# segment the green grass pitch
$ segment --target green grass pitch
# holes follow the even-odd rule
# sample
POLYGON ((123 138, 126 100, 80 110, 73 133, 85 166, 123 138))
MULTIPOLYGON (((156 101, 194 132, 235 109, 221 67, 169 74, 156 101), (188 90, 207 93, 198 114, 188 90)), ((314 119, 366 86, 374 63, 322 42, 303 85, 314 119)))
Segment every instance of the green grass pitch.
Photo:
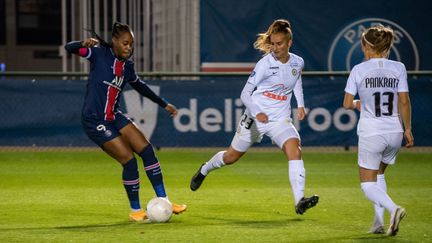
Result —
MULTIPOLYGON (((389 167, 386 176, 389 193, 396 203, 406 207, 407 217, 402 221, 399 234, 395 237, 367 234, 373 218, 372 204, 364 197, 359 185, 356 160, 356 154, 352 152, 332 153, 305 152, 303 156, 306 169, 306 195, 319 194, 321 199, 318 205, 301 216, 295 214, 293 199, 287 173, 287 162, 282 153, 275 150, 265 152, 252 150, 233 166, 228 166, 209 175, 200 189, 193 193, 189 188, 189 180, 201 163, 210 158, 217 150, 212 151, 178 150, 162 150, 157 152, 163 170, 166 187, 171 201, 188 204, 188 210, 184 214, 173 216, 170 222, 164 224, 134 223, 127 220, 129 210, 126 196, 121 181, 121 166, 102 152, 0 152, 0 242, 315 242, 432 242, 432 153, 401 153, 395 166, 389 167)), ((141 185, 141 201, 143 206, 155 195, 140 163, 141 185)), ((388 225, 388 214, 386 213, 386 228, 388 225)))

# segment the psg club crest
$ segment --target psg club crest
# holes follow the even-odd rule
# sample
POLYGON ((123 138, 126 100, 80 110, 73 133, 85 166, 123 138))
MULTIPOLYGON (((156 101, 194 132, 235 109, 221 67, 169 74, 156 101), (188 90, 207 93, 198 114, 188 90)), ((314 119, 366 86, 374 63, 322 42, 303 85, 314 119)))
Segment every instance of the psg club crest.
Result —
POLYGON ((389 59, 399 61, 405 64, 407 70, 418 70, 420 65, 419 60, 419 55, 417 47, 413 39, 408 32, 395 22, 380 18, 366 18, 354 22, 342 29, 334 39, 328 55, 328 71, 350 71, 353 66, 362 62, 364 58, 361 48, 361 37, 363 32, 368 28, 377 24, 381 24, 392 28, 395 34, 394 44, 390 52, 389 59))

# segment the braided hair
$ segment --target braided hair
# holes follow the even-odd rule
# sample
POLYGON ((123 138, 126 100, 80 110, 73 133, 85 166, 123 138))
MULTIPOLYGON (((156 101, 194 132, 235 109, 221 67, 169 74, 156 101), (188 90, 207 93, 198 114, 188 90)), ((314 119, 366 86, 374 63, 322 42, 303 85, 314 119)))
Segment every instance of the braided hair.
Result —
MULTIPOLYGON (((131 28, 126 24, 125 24, 118 22, 114 22, 112 29, 111 37, 114 38, 118 38, 122 33, 127 32, 132 32, 131 28)), ((86 31, 90 32, 91 36, 99 41, 100 45, 110 48, 114 47, 113 46, 112 42, 108 42, 102 38, 93 30, 88 30, 86 31)))

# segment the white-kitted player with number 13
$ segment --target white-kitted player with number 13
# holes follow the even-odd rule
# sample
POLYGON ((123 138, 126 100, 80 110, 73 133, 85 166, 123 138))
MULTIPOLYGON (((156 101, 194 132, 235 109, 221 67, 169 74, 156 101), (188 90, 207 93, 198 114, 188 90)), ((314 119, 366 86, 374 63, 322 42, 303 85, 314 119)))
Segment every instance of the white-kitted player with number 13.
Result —
POLYGON ((397 234, 400 222, 406 214, 405 209, 395 204, 387 193, 384 172, 388 164, 394 164, 396 156, 401 146, 404 133, 406 141, 406 147, 412 147, 414 143, 411 127, 411 107, 408 90, 406 67, 400 62, 388 60, 389 52, 394 40, 394 34, 392 29, 379 25, 368 28, 363 34, 361 42, 365 61, 355 66, 351 72, 345 90, 345 95, 343 105, 346 109, 360 109, 360 116, 357 131, 359 137, 358 148, 358 162, 361 187, 366 197, 374 203, 375 209, 375 218, 370 233, 384 233, 384 208, 391 213, 390 224, 386 234, 393 236, 397 234), (354 96, 358 93, 360 100, 354 100, 354 96))
POLYGON ((257 63, 241 94, 241 99, 247 108, 238 127, 230 147, 225 151, 218 152, 207 162, 203 164, 192 178, 190 188, 194 191, 198 189, 209 172, 227 165, 233 164, 255 143, 261 141, 263 135, 269 136, 284 152, 289 162, 289 177, 294 196, 296 213, 301 214, 318 203, 319 198, 316 194, 308 198, 304 198, 305 178, 305 171, 300 148, 300 136, 292 123, 290 102, 293 92, 298 105, 298 120, 303 120, 305 116, 301 74, 305 62, 301 57, 289 52, 292 42, 292 35, 290 23, 286 20, 280 19, 273 22, 265 33, 261 33, 254 44, 255 48, 265 53, 264 57, 257 63))

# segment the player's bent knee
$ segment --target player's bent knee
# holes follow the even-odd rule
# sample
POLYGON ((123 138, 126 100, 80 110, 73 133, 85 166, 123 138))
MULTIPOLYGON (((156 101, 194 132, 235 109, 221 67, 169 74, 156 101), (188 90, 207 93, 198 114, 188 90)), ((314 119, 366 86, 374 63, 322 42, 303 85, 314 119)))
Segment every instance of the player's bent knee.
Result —
POLYGON ((242 152, 238 151, 231 146, 225 151, 225 152, 223 155, 223 162, 227 165, 228 165, 232 164, 236 162, 242 157, 245 152, 242 152))
POLYGON ((104 144, 102 148, 109 155, 120 163, 123 164, 127 163, 127 162, 133 158, 133 155, 132 150, 125 146, 121 140, 115 139, 117 140, 112 140, 104 144))
POLYGON ((282 148, 288 159, 289 160, 300 160, 302 155, 301 150, 300 143, 298 139, 288 139, 284 144, 282 148))
POLYGON ((110 154, 112 157, 120 163, 123 164, 125 164, 133 158, 133 156, 132 152, 126 151, 115 151, 114 153, 110 154))
POLYGON ((236 162, 237 162, 240 157, 239 156, 227 153, 225 153, 223 159, 223 160, 226 165, 230 165, 235 163, 236 162))

